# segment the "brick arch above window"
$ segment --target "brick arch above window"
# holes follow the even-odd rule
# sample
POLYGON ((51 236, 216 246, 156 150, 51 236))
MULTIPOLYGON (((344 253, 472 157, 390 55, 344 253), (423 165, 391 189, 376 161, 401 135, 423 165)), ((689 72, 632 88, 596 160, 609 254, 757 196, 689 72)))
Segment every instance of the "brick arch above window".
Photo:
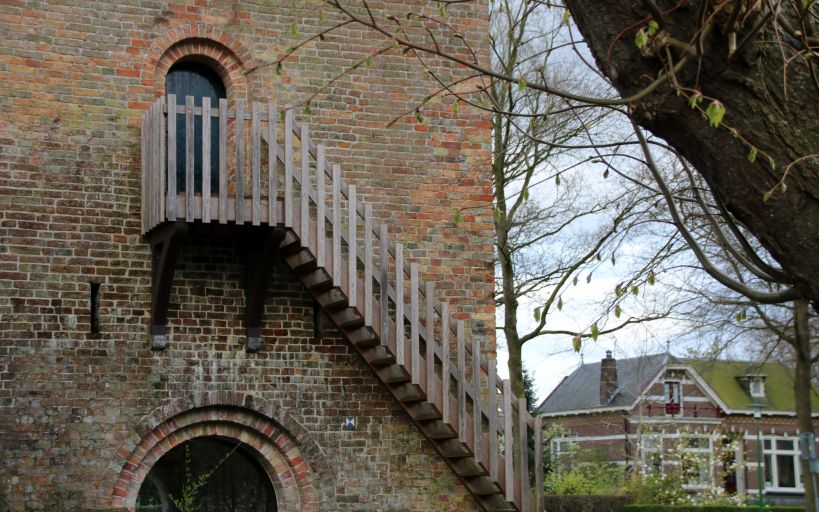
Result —
POLYGON ((247 98, 248 88, 245 72, 257 66, 249 51, 234 37, 215 27, 204 25, 192 24, 172 28, 164 35, 155 40, 148 51, 148 56, 153 62, 153 66, 148 66, 147 69, 153 69, 153 76, 143 77, 153 81, 157 96, 163 94, 167 72, 174 63, 182 61, 198 61, 206 64, 217 72, 227 88, 229 98, 247 98))
POLYGON ((271 478, 281 512, 317 510, 319 505, 315 485, 320 480, 333 477, 327 471, 323 453, 305 428, 275 404, 250 395, 235 393, 214 392, 198 394, 184 399, 174 399, 157 408, 133 427, 134 435, 119 448, 117 455, 123 460, 112 488, 101 484, 100 491, 107 487, 110 493, 108 500, 101 496, 103 505, 133 510, 139 490, 149 471, 158 460, 176 446, 196 437, 214 436, 240 441, 252 452, 271 478))

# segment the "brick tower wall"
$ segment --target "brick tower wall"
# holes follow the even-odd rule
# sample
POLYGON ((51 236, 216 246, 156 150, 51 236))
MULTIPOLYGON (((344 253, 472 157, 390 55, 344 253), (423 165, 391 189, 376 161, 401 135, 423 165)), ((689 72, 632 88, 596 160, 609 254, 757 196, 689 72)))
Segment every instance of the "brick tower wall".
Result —
MULTIPOLYGON (((306 457, 313 491, 303 510, 474 510, 473 500, 353 350, 314 308, 313 301, 283 264, 274 268, 264 313, 265 346, 256 355, 244 351, 243 253, 229 241, 189 240, 181 254, 171 295, 169 346, 162 352, 150 352, 147 333, 151 277, 150 248, 140 235, 139 116, 164 89, 164 72, 178 54, 204 52, 223 63, 229 98, 299 105, 328 81, 373 51, 373 35, 351 26, 299 52, 278 75, 272 63, 287 48, 337 21, 330 15, 320 22, 316 2, 191 2, 45 2, 0 0, 0 84, 0 366, 0 510, 95 510, 119 505, 117 483, 129 454, 145 435, 145 418, 178 403, 194 404, 204 395, 227 412, 238 411, 235 396, 263 400, 304 431, 291 434, 298 450, 321 454, 321 464, 306 457), (100 335, 89 335, 91 282, 100 283, 100 335), (356 431, 340 428, 346 416, 357 418, 356 431)), ((410 113, 435 86, 412 57, 391 53, 342 77, 312 102, 312 116, 296 115, 310 125, 314 139, 327 145, 329 158, 342 164, 342 175, 406 243, 408 256, 421 264, 422 277, 435 281, 439 299, 447 299, 485 341, 485 351, 494 351, 491 185, 488 116, 466 107, 456 110, 446 101, 427 102, 422 124, 410 113), (460 225, 452 222, 455 208, 464 208, 460 225)), ((487 6, 450 9, 450 18, 479 51, 486 52, 487 6)), ((405 2, 372 2, 377 13, 406 11, 405 2)), ((445 64, 431 61, 443 75, 456 73, 445 64)))

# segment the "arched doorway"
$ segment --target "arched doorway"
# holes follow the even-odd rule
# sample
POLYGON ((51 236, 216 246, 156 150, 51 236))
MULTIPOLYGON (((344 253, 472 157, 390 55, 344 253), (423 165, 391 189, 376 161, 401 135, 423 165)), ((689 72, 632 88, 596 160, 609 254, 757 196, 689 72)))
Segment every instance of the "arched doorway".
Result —
MULTIPOLYGON (((202 98, 209 97, 215 111, 220 98, 226 98, 226 90, 221 78, 210 66, 195 60, 183 60, 172 65, 167 74, 165 84, 165 93, 176 95, 176 104, 185 106, 186 96, 193 96, 195 107, 202 107, 202 98)), ((185 191, 186 161, 186 134, 184 109, 178 109, 176 129, 177 192, 185 191)), ((194 192, 202 193, 202 123, 201 116, 194 116, 194 192)), ((210 194, 218 193, 219 132, 218 123, 211 123, 210 150, 210 194)))
POLYGON ((277 512, 277 504, 275 491, 266 471, 255 457, 252 451, 240 442, 216 436, 194 438, 178 445, 162 456, 153 466, 139 489, 135 510, 141 512, 185 512, 186 506, 175 506, 187 503, 198 512, 277 512))

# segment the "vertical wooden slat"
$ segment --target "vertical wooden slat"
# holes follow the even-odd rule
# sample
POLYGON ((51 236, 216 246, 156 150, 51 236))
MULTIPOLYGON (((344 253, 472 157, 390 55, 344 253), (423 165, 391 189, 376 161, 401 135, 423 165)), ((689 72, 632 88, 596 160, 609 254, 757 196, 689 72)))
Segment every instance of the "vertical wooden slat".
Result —
POLYGON ((193 96, 187 95, 185 102, 185 182, 186 186, 185 193, 185 207, 186 211, 185 216, 187 222, 191 222, 195 219, 194 208, 194 201, 195 193, 194 188, 195 156, 194 147, 195 149, 194 112, 194 100, 193 96))
POLYGON ((419 317, 419 273, 418 264, 414 262, 410 264, 410 337, 411 341, 410 350, 410 363, 412 384, 420 385, 420 367, 419 363, 420 353, 420 343, 419 338, 420 334, 419 317))
POLYGON ((395 317, 396 339, 396 363, 404 366, 404 276, 403 245, 400 243, 396 243, 395 248, 396 271, 395 286, 395 307, 396 313, 395 317))
POLYGON ((236 164, 235 183, 236 201, 236 210, 235 214, 236 224, 242 224, 245 222, 244 201, 244 165, 245 155, 244 132, 244 104, 243 100, 237 100, 236 103, 236 164))
POLYGON ((543 443, 542 420, 541 416, 534 417, 534 448, 535 458, 534 462, 536 495, 535 508, 536 511, 542 511, 544 506, 544 482, 543 459, 543 443))
POLYGON ((497 482, 499 478, 498 463, 498 428, 497 417, 498 413, 497 390, 497 363, 496 359, 490 359, 488 363, 488 408, 487 415, 489 419, 488 424, 489 429, 488 444, 489 454, 490 476, 492 480, 497 482))
POLYGON ((341 286, 342 282, 342 278, 341 271, 342 267, 341 248, 341 228, 340 185, 340 166, 337 164, 333 164, 331 183, 333 196, 332 201, 332 249, 333 281, 336 286, 341 286))
POLYGON ((348 187, 348 303, 350 307, 357 307, 357 274, 356 270, 357 266, 357 207, 356 186, 351 184, 348 187))
POLYGON ((153 222, 156 226, 160 221, 160 204, 164 203, 162 196, 164 192, 160 187, 159 173, 161 172, 160 149, 161 129, 162 114, 160 110, 160 105, 157 101, 152 108, 152 119, 150 123, 150 127, 152 138, 151 148, 152 186, 153 190, 151 196, 151 207, 153 222))
POLYGON ((477 462, 481 463, 483 459, 482 438, 482 424, 481 401, 481 375, 480 352, 480 344, 477 338, 473 338, 472 347, 472 373, 473 393, 473 414, 474 455, 477 462))
POLYGON ((441 321, 442 343, 442 380, 441 399, 442 415, 445 422, 449 424, 450 414, 450 362, 451 358, 450 335, 450 324, 449 305, 446 301, 441 304, 441 321))
POLYGON ((285 144, 285 164, 284 187, 284 224, 288 227, 293 227, 293 206, 292 201, 293 185, 292 180, 294 169, 293 128, 293 111, 290 105, 287 105, 285 115, 285 132, 284 136, 285 144))
POLYGON ((203 97, 202 100, 202 223, 209 223, 211 216, 211 112, 211 97, 203 97))
POLYGON ((227 101, 225 98, 219 98, 219 191, 219 198, 218 200, 219 210, 218 214, 220 223, 226 223, 228 219, 227 210, 227 196, 228 192, 227 165, 228 116, 227 101))
POLYGON ((517 444, 519 453, 520 495, 520 509, 528 512, 531 492, 530 488, 528 458, 528 422, 529 416, 527 408, 526 399, 522 397, 518 399, 519 416, 518 421, 519 430, 517 444))
POLYGON ((325 178, 325 147, 322 145, 317 145, 316 175, 317 197, 316 245, 317 249, 317 267, 324 268, 326 264, 326 234, 325 227, 326 205, 325 178))
POLYGON ((364 207, 364 302, 364 313, 365 325, 372 326, 373 277, 373 247, 372 206, 367 202, 364 207))
POLYGON ((310 182, 309 177, 310 157, 309 150, 310 140, 308 128, 306 124, 302 124, 301 129, 301 171, 300 202, 300 230, 301 245, 309 248, 310 242, 309 197, 309 190, 310 182))
POLYGON ((503 433, 505 465, 504 471, 505 475, 505 493, 507 502, 513 502, 514 500, 516 481, 514 477, 514 468, 513 463, 515 450, 514 445, 513 422, 512 409, 512 400, 511 381, 508 379, 503 379, 503 412, 504 426, 503 433))
POLYGON ((277 160, 276 156, 277 136, 278 114, 276 104, 268 104, 268 130, 267 134, 268 140, 268 224, 274 226, 278 223, 277 214, 278 179, 277 178, 277 160))
POLYGON ((146 225, 145 231, 149 230, 155 225, 154 210, 154 201, 160 201, 163 199, 154 197, 155 192, 154 173, 154 160, 152 148, 155 139, 152 131, 155 117, 152 114, 153 107, 143 115, 144 123, 143 153, 145 154, 143 172, 143 177, 145 188, 145 196, 143 200, 144 206, 142 214, 146 225))
POLYGON ((434 308, 434 285, 431 281, 426 283, 425 288, 425 303, 426 309, 425 313, 426 325, 425 339, 426 345, 426 394, 430 402, 435 395, 434 390, 435 374, 434 370, 435 348, 434 327, 435 323, 434 308))
POLYGON ((388 280, 389 260, 389 253, 388 226, 385 221, 381 223, 379 236, 380 240, 380 303, 381 325, 380 333, 381 337, 381 344, 386 346, 388 344, 389 314, 388 280))
POLYGON ((174 221, 177 219, 176 206, 176 197, 177 193, 176 186, 177 181, 176 177, 177 169, 177 164, 176 160, 177 152, 176 129, 176 98, 174 94, 167 95, 167 108, 168 112, 167 119, 168 148, 167 153, 167 203, 166 205, 167 219, 174 221))
POLYGON ((156 203, 161 201, 161 198, 157 196, 158 190, 155 176, 156 170, 155 150, 156 140, 156 129, 155 125, 156 119, 155 113, 156 107, 154 104, 149 110, 146 117, 146 142, 147 160, 146 164, 148 173, 147 182, 148 188, 146 206, 146 214, 151 228, 155 227, 158 221, 156 215, 156 203))
POLYGON ((465 343, 464 334, 464 320, 457 320, 456 336, 457 344, 456 350, 457 358, 457 391, 458 413, 458 428, 460 442, 468 442, 466 437, 467 429, 466 414, 467 414, 465 385, 466 381, 465 343))
POLYGON ((260 112, 261 105, 254 101, 251 108, 251 142, 252 146, 251 151, 251 217, 252 225, 260 225, 261 221, 261 182, 260 171, 261 149, 260 112))
POLYGON ((159 211, 158 204, 164 202, 164 191, 160 190, 158 185, 159 181, 157 175, 160 171, 157 160, 158 156, 158 133, 159 129, 157 115, 158 105, 153 105, 149 110, 146 117, 146 147, 147 155, 146 170, 149 174, 146 178, 147 182, 148 196, 146 202, 146 211, 149 224, 149 229, 155 227, 161 220, 158 215, 159 211))
POLYGON ((141 231, 144 235, 148 230, 147 226, 150 224, 148 205, 149 185, 149 177, 151 172, 148 154, 148 142, 149 138, 148 133, 148 120, 150 117, 148 110, 141 115, 140 127, 141 137, 140 136, 141 152, 140 168, 141 176, 141 208, 140 212, 141 218, 141 231))
POLYGON ((166 203, 164 196, 166 188, 165 185, 166 174, 164 171, 164 165, 166 161, 166 141, 164 116, 165 104, 165 98, 164 96, 159 99, 159 109, 155 126, 158 132, 157 135, 159 142, 159 158, 157 162, 154 177, 158 183, 158 194, 154 200, 158 203, 159 211, 159 215, 154 219, 157 223, 165 220, 165 215, 166 203))

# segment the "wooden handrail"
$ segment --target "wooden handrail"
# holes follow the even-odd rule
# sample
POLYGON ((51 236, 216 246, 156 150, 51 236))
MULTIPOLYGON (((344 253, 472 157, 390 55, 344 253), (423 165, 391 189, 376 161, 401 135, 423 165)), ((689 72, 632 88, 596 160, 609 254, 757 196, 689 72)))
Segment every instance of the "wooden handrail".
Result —
MULTIPOLYGON (((158 99, 142 117, 142 229, 146 233, 165 220, 211 221, 209 177, 202 176, 202 198, 198 201, 194 188, 193 118, 202 117, 203 133, 208 132, 214 118, 219 125, 219 184, 218 221, 282 224, 293 229, 303 245, 317 255, 320 264, 347 296, 349 305, 363 312, 364 321, 382 338, 382 344, 389 342, 391 330, 395 332, 395 355, 399 363, 408 365, 412 383, 426 389, 428 401, 435 403, 439 394, 445 421, 450 422, 450 378, 457 382, 457 432, 481 464, 487 463, 493 481, 501 482, 498 435, 515 439, 516 448, 506 444, 503 470, 508 500, 528 509, 528 477, 525 470, 515 479, 511 459, 526 460, 529 430, 537 437, 541 424, 529 415, 524 400, 513 395, 508 380, 498 380, 495 361, 482 356, 477 339, 467 335, 463 320, 451 323, 448 303, 435 304, 433 285, 420 279, 417 263, 403 264, 403 245, 389 239, 387 227, 374 220, 371 207, 357 198, 355 186, 340 181, 339 166, 328 159, 323 146, 313 141, 305 124, 296 122, 290 105, 281 112, 274 106, 252 102, 248 112, 240 100, 231 109, 223 99, 215 109, 207 101, 199 108, 189 96, 182 107, 171 97, 158 99), (176 127, 178 115, 185 115, 185 183, 184 202, 178 202, 176 190, 176 127), (236 148, 235 200, 227 198, 227 154, 228 126, 235 130, 236 148), (261 191, 261 141, 268 145, 268 191, 261 191), (389 278, 390 259, 400 272, 400 283, 409 283, 410 308, 402 307, 406 304, 405 285, 394 287, 389 278), (284 217, 279 218, 275 204, 278 197, 279 164, 284 168, 284 217), (249 207, 245 215, 244 162, 249 155, 250 185, 249 207), (333 262, 325 260, 325 225, 330 224, 333 240, 328 252, 333 262), (301 142, 301 169, 294 168, 295 137, 301 142), (373 245, 381 247, 380 271, 373 271, 373 245), (333 207, 326 208, 325 181, 333 187, 333 207), (341 199, 346 199, 348 215, 345 232, 340 215, 341 199), (245 121, 250 121, 250 151, 244 151, 245 121), (364 226, 364 251, 358 249, 358 224, 364 226), (285 147, 278 145, 278 124, 283 121, 285 147), (311 185, 311 158, 315 162, 316 188, 311 185), (381 297, 378 305, 372 292, 374 283, 378 283, 381 297), (407 349, 402 347, 407 323, 411 327, 407 349), (454 361, 447 341, 457 340, 454 361), (349 248, 346 266, 341 251, 342 243, 349 248), (363 267, 364 282, 359 286, 358 266, 363 267), (435 357, 441 362, 442 374, 436 375, 435 357), (441 343, 435 343, 436 325, 440 326, 441 343), (386 315, 391 301, 398 316, 386 315), (425 304, 424 324, 421 320, 420 300, 425 304), (260 207, 265 194, 269 205, 266 211, 260 207), (488 385, 486 401, 482 396, 482 384, 488 385), (498 421, 499 405, 503 405, 503 421, 498 421), (427 346, 424 354, 420 349, 421 340, 427 346), (519 432, 512 432, 512 424, 518 424, 519 432), (467 402, 472 403, 472 415, 467 410, 467 402), (315 229, 317 236, 313 241, 310 230, 315 229), (467 367, 472 374, 467 380, 467 367)), ((203 137, 203 173, 208 170, 210 142, 203 137)))

